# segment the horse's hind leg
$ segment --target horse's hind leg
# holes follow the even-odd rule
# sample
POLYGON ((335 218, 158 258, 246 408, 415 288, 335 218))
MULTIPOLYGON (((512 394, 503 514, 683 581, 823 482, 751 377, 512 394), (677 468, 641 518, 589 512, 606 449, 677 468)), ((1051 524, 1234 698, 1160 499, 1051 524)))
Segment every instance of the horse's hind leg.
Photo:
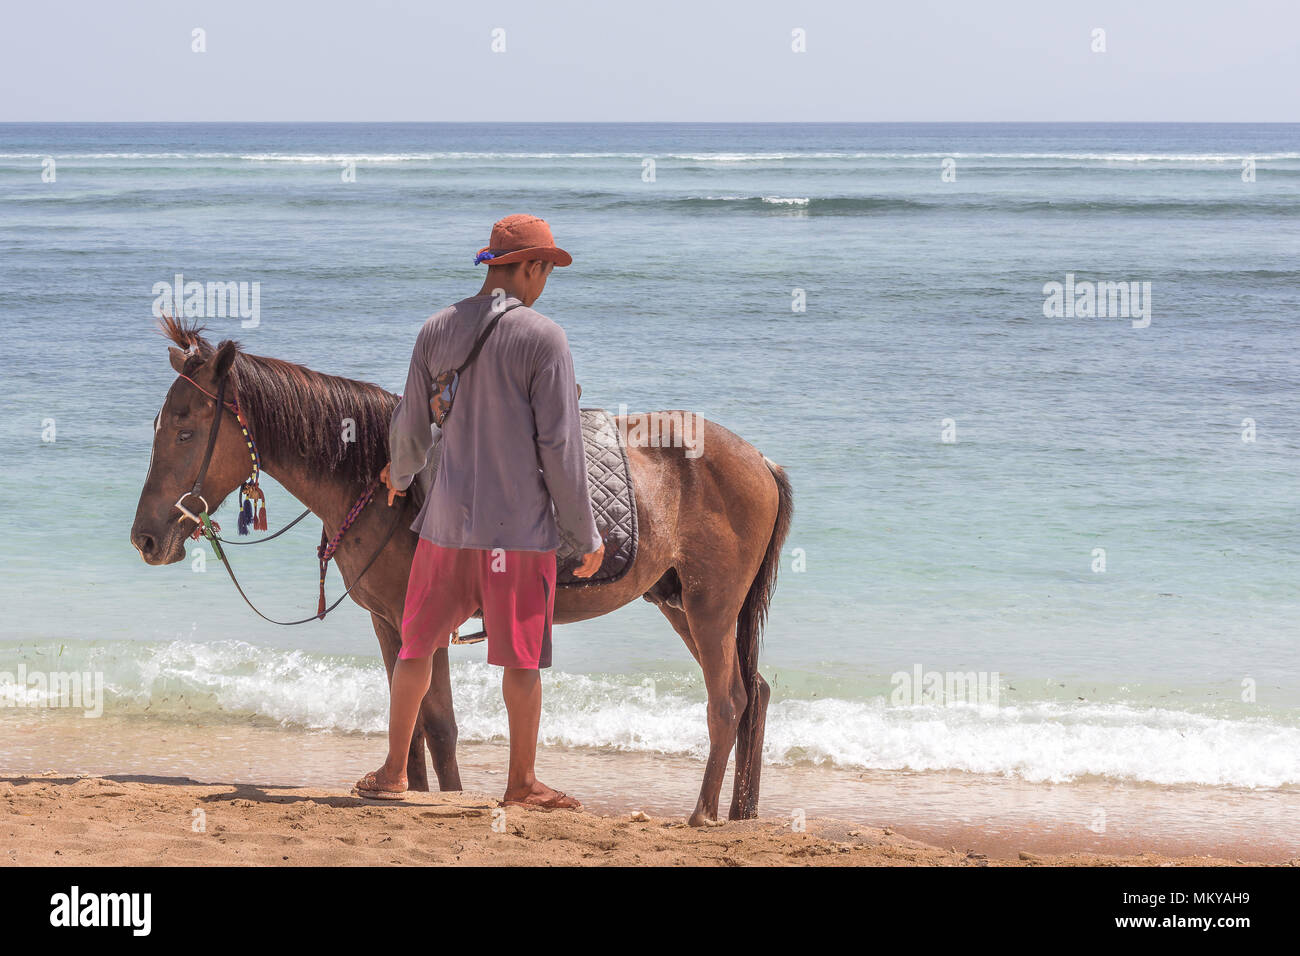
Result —
MULTIPOLYGON (((741 704, 742 715, 737 725, 735 749, 735 768, 733 784, 733 798, 729 812, 729 819, 756 819, 760 792, 760 779, 766 714, 770 697, 770 687, 760 674, 755 674, 756 698, 749 707, 741 704)), ((697 663, 702 663, 686 612, 665 603, 659 603, 659 608, 681 637, 697 663)))
MULTIPOLYGON (((745 708, 747 697, 736 653, 735 637, 737 612, 717 608, 710 596, 703 593, 683 595, 678 587, 672 594, 656 592, 652 598, 672 625, 702 668, 708 697, 707 716, 710 740, 710 751, 696 808, 689 821, 693 827, 717 822, 721 786, 745 708)), ((761 732, 758 746, 761 752, 761 732)))
POLYGON ((741 719, 737 734, 733 797, 728 819, 751 819, 757 817, 766 715, 771 690, 761 675, 755 673, 755 699, 750 702, 741 719))
POLYGON ((689 623, 685 612, 678 608, 660 602, 659 608, 679 635, 694 658, 699 664, 699 654, 690 631, 689 623))
POLYGON ((720 609, 710 604, 708 598, 686 594, 685 607, 691 633, 704 676, 707 693, 707 714, 710 748, 697 805, 688 822, 694 827, 717 822, 720 791, 747 698, 735 650, 736 611, 720 609))

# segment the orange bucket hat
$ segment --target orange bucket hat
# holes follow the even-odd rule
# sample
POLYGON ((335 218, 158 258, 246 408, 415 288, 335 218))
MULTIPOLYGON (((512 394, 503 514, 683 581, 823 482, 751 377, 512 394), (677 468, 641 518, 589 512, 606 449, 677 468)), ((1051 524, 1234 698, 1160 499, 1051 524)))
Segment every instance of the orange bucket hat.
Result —
POLYGON ((490 265, 501 265, 532 260, 545 260, 562 267, 570 265, 572 261, 571 255, 556 246, 551 229, 545 221, 537 217, 523 214, 509 215, 494 224, 489 245, 480 250, 475 257, 475 264, 486 262, 490 265))

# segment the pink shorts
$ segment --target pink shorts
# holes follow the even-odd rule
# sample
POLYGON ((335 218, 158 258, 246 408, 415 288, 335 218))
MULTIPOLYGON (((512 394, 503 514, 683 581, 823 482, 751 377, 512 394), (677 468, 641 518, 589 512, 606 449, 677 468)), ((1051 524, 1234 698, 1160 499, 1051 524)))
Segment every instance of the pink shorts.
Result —
POLYGON ((551 639, 556 573, 556 552, 444 548, 420 538, 410 572, 403 613, 401 659, 428 657, 436 648, 448 646, 452 630, 482 608, 490 664, 507 667, 535 669, 551 666, 551 639))

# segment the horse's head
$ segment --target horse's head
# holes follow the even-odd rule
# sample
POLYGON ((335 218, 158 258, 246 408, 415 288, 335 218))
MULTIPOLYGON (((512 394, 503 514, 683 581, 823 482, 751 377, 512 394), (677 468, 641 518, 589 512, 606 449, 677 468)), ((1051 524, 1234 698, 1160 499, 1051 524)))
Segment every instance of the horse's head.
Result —
POLYGON ((230 340, 213 349, 199 334, 199 329, 186 327, 171 318, 163 321, 163 333, 184 348, 170 347, 170 363, 178 374, 155 420, 151 461, 131 531, 131 541, 148 565, 172 564, 185 558, 185 540, 195 531, 196 523, 179 509, 178 504, 195 513, 204 509, 204 502, 189 494, 198 477, 217 415, 224 415, 201 491, 210 512, 249 476, 249 454, 237 421, 228 407, 235 397, 233 383, 226 383, 223 409, 214 398, 233 367, 239 346, 230 340))

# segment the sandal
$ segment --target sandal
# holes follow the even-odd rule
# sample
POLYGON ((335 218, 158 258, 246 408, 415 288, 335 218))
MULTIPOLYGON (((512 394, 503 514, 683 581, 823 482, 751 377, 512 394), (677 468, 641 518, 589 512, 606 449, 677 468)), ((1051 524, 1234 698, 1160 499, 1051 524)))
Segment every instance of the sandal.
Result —
POLYGON ((369 772, 359 780, 355 786, 355 791, 359 796, 371 799, 394 800, 400 800, 405 798, 409 788, 403 787, 400 791, 380 786, 377 780, 376 772, 369 772))
POLYGON ((553 796, 542 802, 531 802, 512 800, 502 800, 502 806, 522 807, 528 809, 552 810, 557 809, 582 810, 582 804, 576 799, 560 791, 555 791, 553 796))

